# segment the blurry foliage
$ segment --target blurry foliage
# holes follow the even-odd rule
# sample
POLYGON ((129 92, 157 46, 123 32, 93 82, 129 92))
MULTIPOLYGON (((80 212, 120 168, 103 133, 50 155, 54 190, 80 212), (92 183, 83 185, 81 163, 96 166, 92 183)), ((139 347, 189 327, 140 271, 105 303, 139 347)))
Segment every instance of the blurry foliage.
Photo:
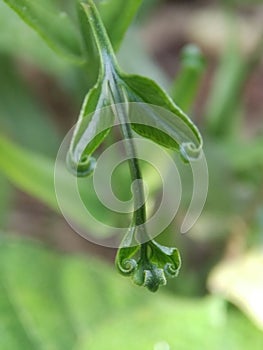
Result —
POLYGON ((261 350, 262 334, 240 313, 235 310, 228 310, 224 301, 211 297, 200 300, 196 299, 190 300, 162 295, 151 295, 126 283, 107 266, 93 259, 88 260, 75 256, 67 257, 57 254, 43 246, 13 236, 0 235, 0 292, 0 310, 1 348, 7 350, 36 349, 45 349, 64 350, 69 349, 88 350, 123 349, 131 350, 135 348, 139 350, 152 349, 159 344, 168 344, 171 349, 189 349, 189 344, 195 344, 195 349, 219 349, 223 346, 232 350, 244 350, 250 347, 254 350, 261 350))
POLYGON ((49 154, 54 156, 56 148, 59 146, 59 139, 55 124, 52 120, 48 112, 43 105, 37 102, 35 97, 21 77, 14 61, 7 55, 0 55, 0 61, 1 71, 0 75, 1 79, 0 92, 1 97, 0 112, 1 130, 10 137, 15 139, 21 144, 26 147, 33 149, 37 152, 49 154), (45 141, 48 134, 48 142, 45 141))
MULTIPOLYGON (((189 349, 189 344, 195 344, 195 349, 218 349, 224 347, 234 350, 252 348, 261 349, 262 334, 238 311, 227 307, 224 301, 211 297, 198 300, 160 295, 154 297, 136 290, 101 263, 76 257, 65 258, 29 242, 3 236, 1 240, 0 309, 0 347, 7 350, 44 348, 53 349, 96 349, 116 349, 152 349, 154 345, 166 341, 172 348, 189 349)), ((32 88, 21 72, 21 62, 25 62, 49 76, 71 96, 72 105, 79 105, 87 88, 92 85, 97 70, 81 65, 81 56, 86 54, 85 44, 74 40, 70 45, 63 25, 70 25, 73 39, 81 37, 76 26, 77 15, 71 1, 45 1, 46 6, 56 7, 56 11, 62 13, 58 22, 52 13, 54 27, 42 23, 40 28, 36 28, 31 14, 27 20, 35 31, 26 26, 20 18, 1 1, 0 6, 0 126, 0 215, 1 227, 5 227, 12 210, 12 201, 14 190, 10 183, 40 200, 53 209, 58 210, 53 183, 53 170, 56 151, 62 138, 47 105, 38 99, 32 88), (65 61, 53 52, 49 47, 68 57, 65 61), (54 39, 51 31, 55 28, 61 28, 54 39), (38 35, 44 36, 50 47, 46 46, 38 35)), ((263 244, 263 127, 258 128, 250 137, 248 131, 249 121, 244 109, 242 95, 246 82, 258 65, 262 56, 262 43, 249 58, 244 57, 230 35, 225 51, 219 59, 219 64, 211 82, 204 109, 206 117, 199 122, 205 141, 205 148, 210 174, 210 188, 206 206, 201 218, 187 237, 176 237, 179 247, 183 253, 184 267, 178 280, 170 284, 171 291, 194 296, 204 293, 207 276, 211 268, 222 255, 222 248, 230 244, 237 218, 243 223, 237 229, 243 243, 234 239, 234 252, 263 244)), ((177 104, 192 109, 201 81, 203 66, 199 66, 200 71, 191 70, 192 62, 182 62, 177 81, 170 81, 144 50, 143 45, 136 43, 136 32, 131 31, 124 40, 120 53, 124 68, 130 67, 137 73, 148 74, 168 89, 169 84, 177 104)), ((180 171, 183 181, 184 199, 176 221, 167 229, 163 238, 164 243, 172 242, 180 220, 191 197, 191 174, 182 165, 180 171)), ((89 196, 89 201, 96 215, 114 223, 121 219, 105 210, 98 202, 91 190, 86 186, 89 196)), ((77 222, 90 229, 88 223, 79 216, 66 181, 67 209, 77 222)), ((143 4, 143 11, 139 14, 136 24, 141 26, 154 3, 149 1, 143 4)), ((126 23, 122 23, 119 34, 115 34, 117 48, 132 19, 129 15, 126 23)), ((154 194, 158 193, 160 179, 149 172, 149 178, 154 194)), ((238 5, 260 4, 261 1, 232 0, 224 3, 238 5)), ((105 10, 109 19, 109 27, 117 22, 119 8, 116 4, 116 14, 111 14, 105 10)), ((225 298, 235 302, 235 298, 222 293, 225 298)), ((43 11, 38 2, 34 11, 43 11)), ((127 175, 124 170, 122 179, 125 184, 127 175)), ((227 290, 225 282, 223 290, 227 290)), ((248 278, 244 283, 250 283, 248 278)))

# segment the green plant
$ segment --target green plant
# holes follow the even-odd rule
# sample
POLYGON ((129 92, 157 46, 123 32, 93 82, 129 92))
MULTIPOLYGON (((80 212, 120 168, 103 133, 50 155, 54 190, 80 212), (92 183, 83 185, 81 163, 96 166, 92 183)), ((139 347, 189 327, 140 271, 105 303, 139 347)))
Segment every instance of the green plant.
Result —
POLYGON ((148 237, 145 226, 146 218, 146 211, 143 185, 137 181, 143 179, 133 140, 133 131, 163 146, 180 152, 185 162, 198 156, 202 146, 202 139, 196 127, 187 116, 155 82, 147 78, 123 73, 119 67, 113 48, 117 48, 126 29, 141 1, 126 1, 125 12, 115 26, 114 19, 121 6, 115 1, 113 6, 100 7, 100 12, 110 34, 110 38, 92 0, 77 3, 78 20, 80 29, 78 36, 74 23, 64 12, 58 17, 55 12, 56 6, 49 2, 44 9, 40 3, 32 4, 28 2, 6 1, 29 25, 33 27, 48 44, 57 52, 65 56, 70 60, 87 68, 89 72, 91 82, 98 73, 98 79, 96 85, 90 89, 84 101, 78 123, 71 144, 67 159, 69 167, 75 175, 83 177, 91 174, 95 166, 95 159, 91 157, 110 131, 114 117, 118 118, 122 134, 125 141, 132 181, 136 184, 134 191, 134 212, 131 225, 116 258, 116 264, 120 272, 125 275, 133 275, 133 280, 136 284, 145 286, 152 291, 156 291, 160 285, 166 284, 166 277, 173 277, 177 275, 181 265, 180 255, 177 249, 163 246, 148 237), (141 104, 143 114, 141 123, 129 121, 129 106, 133 103, 141 104), (171 118, 162 116, 155 111, 152 105, 164 108, 174 114, 171 118), (107 106, 110 112, 103 116, 103 111, 107 106), (134 238, 139 231, 139 242, 134 238), (97 59, 99 54, 100 65, 97 59), (149 120, 153 126, 149 125, 149 120))
MULTIPOLYGON (((85 10, 72 0, 0 1, 0 125, 0 230, 7 233, 0 235, 1 264, 0 271, 0 348, 9 350, 24 349, 114 349, 118 348, 141 349, 167 347, 189 350, 193 343, 197 348, 261 349, 262 333, 255 325, 262 329, 262 316, 260 300, 262 261, 260 251, 258 257, 252 252, 262 247, 263 208, 262 193, 263 145, 260 103, 256 98, 257 82, 261 82, 259 65, 262 55, 262 39, 249 54, 244 54, 236 9, 239 5, 228 8, 225 15, 228 19, 225 29, 227 36, 225 48, 211 48, 206 53, 206 60, 210 69, 206 70, 203 84, 204 59, 201 51, 191 45, 183 49, 175 79, 167 77, 162 70, 164 65, 153 61, 141 43, 137 33, 151 15, 150 9, 156 1, 145 1, 131 30, 124 39, 124 35, 142 1, 105 0, 95 2, 118 60, 117 71, 118 78, 126 89, 124 95, 135 88, 123 81, 127 76, 118 67, 150 77, 170 92, 173 99, 183 110, 190 112, 202 132, 210 177, 208 200, 201 217, 188 235, 174 237, 190 203, 192 179, 189 171, 173 150, 179 147, 169 138, 170 153, 175 155, 183 184, 184 194, 177 216, 157 242, 148 242, 149 263, 140 261, 140 249, 133 238, 138 232, 133 222, 118 253, 117 268, 127 275, 131 269, 132 278, 143 284, 145 276, 149 287, 154 290, 164 281, 163 274, 176 274, 176 268, 170 269, 171 265, 180 266, 178 250, 166 247, 176 245, 183 254, 182 272, 157 295, 152 295, 127 283, 117 276, 112 267, 90 256, 105 251, 67 233, 67 227, 62 224, 54 186, 54 168, 55 156, 64 132, 75 122, 69 117, 76 115, 87 90, 93 87, 102 69, 98 49, 85 10), (60 254, 23 238, 11 235, 10 231, 19 234, 34 235, 57 249, 78 250, 77 254, 60 254), (44 80, 51 82, 49 89, 62 103, 55 113, 49 101, 49 93, 37 85, 44 80), (36 210, 27 205, 28 196, 21 196, 20 191, 30 195, 36 210), (38 213, 39 202, 44 204, 44 213, 38 213), (90 251, 84 259, 80 254, 83 249, 90 251), (81 248, 70 244, 80 240, 81 248), (256 129, 250 122, 251 116, 257 125, 256 129), (210 296, 208 292, 217 293, 220 297, 210 296), (47 27, 47 17, 53 23, 47 27), (251 324, 241 311, 251 319, 251 324), (249 108, 254 100, 256 106, 249 108), (194 104, 198 93, 198 104, 194 104), (121 51, 116 53, 122 42, 121 51), (223 258, 230 256, 230 261, 223 258)), ((115 227, 124 222, 127 228, 131 219, 106 210, 95 196, 91 176, 77 179, 80 195, 95 216, 115 227)), ((64 212, 91 236, 95 237, 96 228, 83 216, 68 181, 69 173, 62 162, 57 161, 56 166, 61 174, 61 188, 64 195, 64 212)), ((153 173, 140 160, 140 164, 144 179, 151 191, 148 197, 150 201, 161 194, 160 185, 153 173)), ((118 186, 120 198, 129 196, 130 174, 122 169, 112 179, 113 189, 118 186)), ((169 142, 167 137, 161 139, 160 130, 169 135, 168 129, 150 129, 149 117, 147 113, 144 120, 149 128, 140 135, 152 135, 161 144, 169 142)), ((86 149, 88 158, 94 157, 120 133, 109 130, 104 144, 92 154, 86 149)), ((76 154, 73 140, 71 169, 76 175, 76 154)), ((215 6, 213 14, 204 15, 215 20, 222 9, 215 6)), ((199 39, 195 42, 202 47, 209 47, 209 43, 199 39)), ((179 34, 173 39, 179 44, 186 39, 179 34)), ((108 108, 110 120, 119 118, 108 108)), ((135 136, 140 125, 130 125, 135 136)), ((159 11, 155 18, 156 26, 162 16, 159 11)), ((242 21, 249 19, 243 10, 242 21)), ((187 31, 193 30, 187 21, 187 31)), ((168 54, 162 46, 162 56, 168 54)), ((112 95, 107 93, 107 98, 112 102, 112 95)), ((138 84, 146 80, 140 76, 138 84)), ((89 125, 88 117, 82 125, 89 125)), ((99 130, 104 128, 98 121, 99 130)), ((250 45, 254 39, 249 35, 250 45)))
MULTIPOLYGON (((85 99, 68 155, 68 163, 74 174, 81 176, 91 175, 96 162, 91 156, 107 135, 111 128, 113 115, 119 119, 123 138, 126 140, 126 151, 129 157, 129 164, 132 181, 141 180, 142 176, 133 141, 133 134, 132 129, 137 133, 169 148, 179 150, 187 162, 191 157, 198 157, 202 144, 202 139, 197 129, 191 121, 153 81, 143 77, 125 74, 121 72, 105 29, 98 13, 92 1, 87 1, 87 4, 81 3, 80 5, 85 13, 97 45, 100 57, 100 66, 98 82, 89 92, 85 99), (129 120, 129 103, 144 103, 142 120, 152 119, 156 128, 143 123, 139 124, 129 120), (151 105, 163 107, 171 111, 174 116, 174 120, 168 120, 157 114, 151 105), (101 108, 112 107, 112 114, 103 115, 101 108), (103 131, 99 128, 103 123, 103 131), (177 123, 177 117, 182 123, 177 123)), ((164 247, 148 237, 145 226, 146 218, 146 212, 143 187, 137 182, 134 191, 134 203, 137 208, 134 212, 131 226, 117 255, 116 262, 121 273, 125 275, 133 275, 133 280, 136 284, 145 286, 152 291, 156 291, 160 285, 166 284, 166 277, 173 277, 177 275, 181 264, 178 249, 164 247), (140 239, 143 243, 135 243, 135 234, 140 226, 140 239), (139 251, 138 261, 131 259, 139 251)))

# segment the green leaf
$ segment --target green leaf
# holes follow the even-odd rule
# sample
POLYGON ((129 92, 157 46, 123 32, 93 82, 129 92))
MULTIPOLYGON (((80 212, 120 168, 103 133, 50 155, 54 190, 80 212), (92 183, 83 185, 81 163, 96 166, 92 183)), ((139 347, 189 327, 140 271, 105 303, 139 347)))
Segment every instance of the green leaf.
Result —
POLYGON ((107 95, 107 87, 100 80, 95 87, 89 91, 84 101, 72 140, 67 159, 70 171, 71 169, 76 176, 87 176, 94 170, 94 162, 91 157, 93 153, 103 141, 109 132, 114 122, 114 115, 109 107, 110 103, 109 97, 107 95))
POLYGON ((19 16, 43 38, 50 47, 58 53, 74 62, 79 63, 77 64, 83 63, 83 59, 81 55, 80 40, 78 32, 67 13, 60 11, 54 3, 55 2, 22 0, 4 0, 6 4, 12 8, 19 16))
POLYGON ((135 255, 135 253, 139 250, 139 246, 135 246, 131 247, 123 247, 119 249, 116 258, 116 265, 120 273, 126 276, 130 276, 133 272, 137 265, 137 263, 135 259, 131 259, 131 257, 135 255))
POLYGON ((178 275, 181 265, 181 260, 179 252, 177 248, 173 247, 169 247, 163 246, 157 243, 157 242, 153 240, 149 242, 152 250, 151 255, 152 253, 151 260, 153 262, 160 268, 164 269, 165 274, 169 277, 175 277, 178 275))
POLYGON ((77 10, 78 18, 80 33, 81 33, 83 50, 87 61, 85 68, 87 70, 91 84, 95 84, 97 80, 99 72, 99 63, 98 54, 95 42, 92 33, 91 27, 87 19, 86 13, 82 5, 82 1, 78 1, 77 6, 77 10))
POLYGON ((135 254, 139 251, 140 246, 138 244, 136 245, 132 245, 132 241, 133 242, 136 229, 136 226, 131 226, 133 227, 130 227, 127 233, 122 242, 121 246, 118 250, 115 261, 116 261, 116 267, 118 268, 119 272, 125 276, 129 276, 133 274, 137 266, 137 262, 134 258, 135 254))
MULTIPOLYGON (((115 104, 125 103, 129 110, 130 121, 135 131, 139 134, 169 148, 175 149, 179 150, 183 158, 187 161, 191 158, 197 158, 202 148, 202 138, 197 128, 188 117, 156 83, 149 79, 140 76, 123 74, 120 70, 109 39, 102 21, 96 8, 91 0, 86 4, 82 4, 95 39, 100 57, 101 62, 99 83, 105 86, 105 92, 109 90, 111 96, 107 98, 115 104), (139 114, 139 124, 132 120, 134 113, 137 118, 139 114)), ((101 94, 100 99, 105 99, 105 93, 101 94)), ((117 116, 119 117, 117 110, 117 116)))
POLYGON ((155 142, 168 148, 180 150, 181 154, 185 158, 198 156, 202 146, 202 138, 197 128, 189 118, 155 82, 147 78, 134 75, 121 75, 122 79, 127 86, 127 98, 129 102, 145 103, 141 105, 140 124, 134 123, 132 125, 133 129, 139 134, 150 139, 155 142), (162 108, 156 108, 155 106, 160 107, 162 108))
POLYGON ((33 62, 36 65, 41 67, 44 72, 52 72, 52 74, 63 71, 67 62, 60 59, 44 42, 35 31, 31 30, 27 24, 18 17, 15 12, 2 1, 0 3, 0 28, 1 32, 0 39, 0 52, 11 56, 20 57, 27 61, 33 62))
POLYGON ((0 235, 0 327, 1 331, 0 344, 1 349, 10 350, 38 350, 42 349, 59 350, 71 349, 82 350, 91 349, 102 350, 124 349, 133 350, 135 337, 138 350, 152 349, 169 344, 171 349, 189 350, 189 343, 195 344, 195 350, 216 349, 223 346, 232 350, 245 350, 250 347, 254 350, 261 350, 262 332, 258 330, 238 312, 228 311, 222 301, 211 297, 202 299, 184 299, 161 294, 151 295, 128 285, 117 276, 109 266, 95 259, 76 256, 67 256, 56 253, 37 243, 9 235, 0 235))
MULTIPOLYGON (((51 49, 40 36, 23 21, 19 18, 15 12, 2 1, 0 1, 0 51, 2 55, 6 55, 11 63, 13 58, 16 64, 22 60, 31 71, 32 65, 34 70, 39 68, 41 72, 52 76, 52 80, 56 80, 55 84, 59 84, 65 92, 75 100, 77 104, 81 103, 88 88, 92 86, 93 84, 90 79, 90 70, 86 67, 83 66, 77 67, 68 60, 64 60, 51 49), (83 68, 87 69, 88 74, 83 74, 83 68)), ((5 74, 4 68, 0 71, 5 74)))

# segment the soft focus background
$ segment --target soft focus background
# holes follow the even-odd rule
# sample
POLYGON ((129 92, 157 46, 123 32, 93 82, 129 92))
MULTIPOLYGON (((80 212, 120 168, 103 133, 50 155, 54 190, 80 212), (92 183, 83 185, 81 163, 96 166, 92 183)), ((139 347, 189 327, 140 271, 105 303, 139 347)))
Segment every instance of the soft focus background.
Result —
MULTIPOLYGON (((159 350, 224 349, 235 350, 263 348, 263 141, 263 4, 261 0, 185 1, 145 0, 133 24, 125 37, 118 55, 122 67, 128 72, 138 73, 152 78, 169 91, 177 104, 189 112, 203 134, 210 178, 209 194, 202 216, 190 232, 182 237, 178 231, 191 197, 191 174, 186 166, 178 164, 183 180, 184 197, 178 215, 160 238, 166 245, 176 245, 181 251, 183 265, 179 276, 155 294, 134 286, 115 271, 114 264, 116 250, 95 245, 75 234, 58 211, 53 184, 53 167, 58 148, 66 133, 76 121, 84 96, 92 84, 91 78, 81 68, 58 56, 1 0, 0 5, 0 284, 0 348, 5 350, 28 349, 118 349, 159 350), (202 51, 202 56, 189 63, 186 45, 195 44, 202 51)), ((72 1, 57 1, 64 11, 73 11, 72 1)), ((104 212, 94 203, 95 210, 99 217, 104 217, 104 212)), ((114 226, 117 216, 106 216, 114 226)), ((120 173, 113 182, 120 184, 120 173)), ((159 188, 155 186, 153 196, 157 196, 159 188)), ((127 188, 123 179, 122 194, 127 188)))

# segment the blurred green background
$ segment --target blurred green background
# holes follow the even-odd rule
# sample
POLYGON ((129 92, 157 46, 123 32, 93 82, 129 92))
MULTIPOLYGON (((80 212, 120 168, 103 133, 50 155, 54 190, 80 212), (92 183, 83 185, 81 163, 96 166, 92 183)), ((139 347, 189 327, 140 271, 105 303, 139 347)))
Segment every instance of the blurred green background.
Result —
MULTIPOLYGON (((116 272, 114 265, 116 250, 95 245, 74 233, 59 212, 53 182, 54 163, 59 146, 67 132, 75 123, 85 94, 95 81, 90 69, 58 55, 1 0, 0 5, 0 226, 0 349, 8 350, 25 349, 99 349, 178 350, 219 349, 240 350, 249 348, 258 350, 263 346, 263 155, 263 2, 258 0, 190 1, 178 1, 144 0, 123 40, 118 55, 121 66, 128 72, 141 74, 152 78, 170 92, 176 103, 189 113, 203 134, 210 179, 208 198, 200 219, 187 235, 180 235, 179 229, 191 198, 192 181, 189 169, 178 160, 177 164, 183 181, 183 199, 177 216, 159 239, 168 245, 176 245, 181 251, 183 265, 179 276, 155 294, 134 286, 116 272), (189 44, 195 44, 203 55, 189 59, 189 44)), ((91 193, 88 201, 98 217, 106 219, 114 226, 121 219, 101 207, 91 193)), ((125 198, 128 186, 127 174, 119 170, 113 179, 113 187, 122 180, 123 186, 118 188, 119 196, 125 198)), ((75 18, 73 1, 58 1, 54 4, 62 11, 75 18)), ((160 193, 159 182, 149 175, 152 188, 150 195, 154 199, 160 193)), ((78 213, 68 194, 67 210, 78 221, 78 213)), ((123 11, 121 0, 110 0, 119 11, 123 11)))

